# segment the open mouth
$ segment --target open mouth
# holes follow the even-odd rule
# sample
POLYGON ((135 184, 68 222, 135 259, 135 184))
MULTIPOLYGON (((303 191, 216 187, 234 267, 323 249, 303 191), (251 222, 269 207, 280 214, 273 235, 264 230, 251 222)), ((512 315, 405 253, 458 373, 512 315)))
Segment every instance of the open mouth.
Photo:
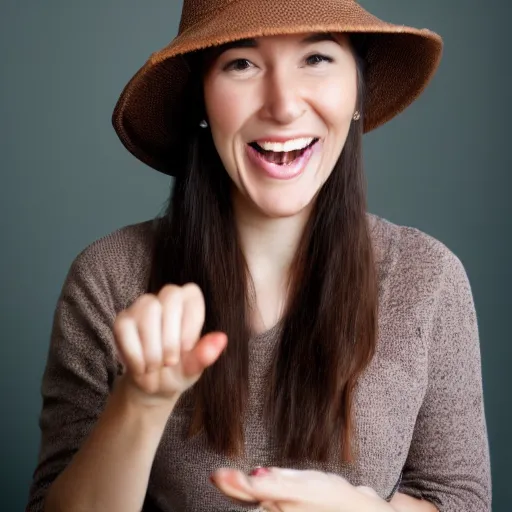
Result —
POLYGON ((311 142, 305 146, 299 149, 294 149, 287 151, 276 151, 265 149, 256 142, 248 143, 254 149, 266 160, 271 163, 278 165, 290 165, 303 155, 307 151, 315 145, 319 140, 318 138, 314 138, 311 142))

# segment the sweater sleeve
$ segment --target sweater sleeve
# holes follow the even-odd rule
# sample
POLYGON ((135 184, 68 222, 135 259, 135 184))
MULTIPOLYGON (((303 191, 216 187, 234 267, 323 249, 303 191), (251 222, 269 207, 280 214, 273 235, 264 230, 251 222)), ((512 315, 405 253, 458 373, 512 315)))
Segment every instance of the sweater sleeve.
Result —
POLYGON ((417 497, 421 497, 434 503, 441 512, 485 512, 491 510, 491 489, 489 451, 483 397, 479 337, 475 306, 467 274, 460 260, 449 250, 445 255, 443 272, 434 315, 428 349, 428 385, 422 406, 419 412, 399 491, 417 497))
POLYGON ((73 262, 68 273, 55 309, 48 356, 41 388, 43 403, 39 421, 41 433, 39 457, 33 476, 26 512, 41 512, 44 508, 44 501, 47 490, 59 474, 64 470, 80 447, 104 408, 109 392, 119 370, 113 342, 112 326, 116 314, 111 291, 112 279, 102 270, 100 250, 88 246, 73 262))

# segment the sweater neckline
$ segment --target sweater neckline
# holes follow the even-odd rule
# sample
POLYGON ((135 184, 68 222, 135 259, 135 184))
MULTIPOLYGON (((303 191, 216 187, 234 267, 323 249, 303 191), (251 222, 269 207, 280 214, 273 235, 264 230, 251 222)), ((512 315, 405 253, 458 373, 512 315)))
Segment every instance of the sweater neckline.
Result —
POLYGON ((284 322, 284 319, 282 318, 275 324, 267 330, 257 334, 254 335, 250 338, 254 341, 259 341, 259 342, 271 339, 273 339, 277 333, 281 328, 284 322))

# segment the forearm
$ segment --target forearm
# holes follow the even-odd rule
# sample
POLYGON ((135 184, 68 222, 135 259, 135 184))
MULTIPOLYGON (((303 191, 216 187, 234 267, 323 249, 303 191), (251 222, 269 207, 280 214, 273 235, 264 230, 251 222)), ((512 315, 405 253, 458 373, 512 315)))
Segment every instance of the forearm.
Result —
POLYGON ((396 493, 392 499, 390 503, 393 509, 397 512, 438 512, 438 510, 433 504, 429 502, 424 500, 420 500, 402 493, 396 493))
POLYGON ((141 512, 148 484, 152 463, 169 415, 172 411, 175 401, 167 407, 160 406, 150 408, 135 404, 129 397, 123 381, 120 381, 111 395, 104 411, 89 437, 68 466, 55 481, 48 492, 45 504, 45 512, 141 512))

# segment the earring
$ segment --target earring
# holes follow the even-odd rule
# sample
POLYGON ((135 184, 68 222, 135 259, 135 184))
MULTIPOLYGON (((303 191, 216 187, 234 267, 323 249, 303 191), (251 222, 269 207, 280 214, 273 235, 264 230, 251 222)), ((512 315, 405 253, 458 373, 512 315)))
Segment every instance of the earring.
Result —
POLYGON ((204 129, 208 127, 208 125, 207 121, 203 119, 199 124, 200 127, 204 129))
POLYGON ((353 116, 353 120, 355 120, 356 121, 360 119, 360 112, 356 110, 353 116))

